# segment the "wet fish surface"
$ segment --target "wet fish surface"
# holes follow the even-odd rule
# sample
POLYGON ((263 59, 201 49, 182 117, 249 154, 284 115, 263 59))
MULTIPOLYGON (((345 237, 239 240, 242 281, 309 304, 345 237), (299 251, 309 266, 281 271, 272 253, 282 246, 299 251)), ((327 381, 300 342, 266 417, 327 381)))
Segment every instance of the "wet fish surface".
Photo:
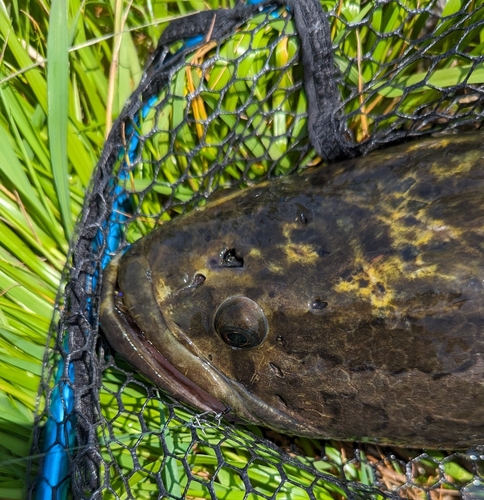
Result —
POLYGON ((432 138, 375 152, 368 156, 270 181, 224 196, 202 208, 160 226, 113 260, 105 273, 99 319, 108 341, 128 362, 166 392, 200 410, 220 412, 228 406, 239 419, 290 434, 434 448, 463 448, 484 442, 484 150, 482 133, 432 138))

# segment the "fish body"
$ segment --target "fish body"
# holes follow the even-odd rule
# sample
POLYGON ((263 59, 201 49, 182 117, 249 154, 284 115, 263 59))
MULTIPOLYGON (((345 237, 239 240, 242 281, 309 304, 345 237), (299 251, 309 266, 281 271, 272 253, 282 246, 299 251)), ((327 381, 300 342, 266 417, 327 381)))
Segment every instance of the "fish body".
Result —
POLYGON ((431 448, 461 448, 484 443, 484 149, 481 134, 435 138, 383 150, 364 157, 267 182, 226 196, 165 224, 132 245, 123 255, 115 258, 105 273, 99 321, 110 343, 133 366, 168 393, 202 411, 230 409, 240 419, 294 435, 367 441, 431 448))

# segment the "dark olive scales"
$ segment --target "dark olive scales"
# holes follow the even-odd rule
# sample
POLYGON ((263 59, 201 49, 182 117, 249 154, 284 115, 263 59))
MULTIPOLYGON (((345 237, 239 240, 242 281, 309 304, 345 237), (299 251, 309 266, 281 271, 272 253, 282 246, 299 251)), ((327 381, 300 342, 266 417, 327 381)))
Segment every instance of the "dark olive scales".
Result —
POLYGON ((221 411, 228 405, 239 418, 293 434, 430 447, 460 448, 484 442, 484 151, 482 135, 462 135, 427 140, 377 152, 367 157, 272 181, 228 195, 199 210, 169 222, 131 246, 127 252, 114 260, 105 273, 100 317, 103 330, 113 347, 141 372, 167 392, 201 410, 221 411))

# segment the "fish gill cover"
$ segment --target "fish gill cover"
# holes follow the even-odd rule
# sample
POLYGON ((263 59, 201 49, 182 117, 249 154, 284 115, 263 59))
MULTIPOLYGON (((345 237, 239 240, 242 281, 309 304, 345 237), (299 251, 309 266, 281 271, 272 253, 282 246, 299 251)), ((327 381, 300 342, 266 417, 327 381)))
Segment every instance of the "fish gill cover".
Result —
POLYGON ((378 446, 273 437, 283 448, 266 439, 272 434, 235 427, 221 420, 223 415, 199 415, 163 394, 116 357, 99 333, 98 316, 102 271, 114 255, 164 222, 206 202, 220 187, 245 186, 262 179, 288 174, 315 164, 364 154, 382 145, 439 131, 478 127, 482 119, 484 69, 482 51, 484 7, 481 1, 456 2, 410 1, 367 2, 356 8, 350 3, 311 0, 239 2, 233 10, 208 11, 174 21, 167 27, 139 85, 112 129, 95 172, 71 246, 57 320, 54 349, 46 351, 46 371, 40 391, 47 403, 39 411, 31 456, 40 456, 38 476, 29 487, 30 498, 218 498, 446 498, 446 493, 482 497, 482 448, 465 453, 419 452, 378 446))

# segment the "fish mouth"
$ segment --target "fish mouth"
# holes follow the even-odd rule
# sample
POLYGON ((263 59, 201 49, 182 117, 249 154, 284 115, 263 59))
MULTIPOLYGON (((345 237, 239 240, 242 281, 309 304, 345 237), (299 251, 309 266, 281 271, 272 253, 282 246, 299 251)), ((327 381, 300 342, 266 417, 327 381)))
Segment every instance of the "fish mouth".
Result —
MULTIPOLYGON (((132 366, 172 397, 202 411, 219 413, 226 411, 228 406, 193 382, 176 368, 145 335, 134 319, 123 306, 117 286, 119 263, 121 256, 116 256, 107 267, 103 279, 99 318, 100 324, 105 336, 112 347, 132 366)), ((160 313, 156 318, 156 329, 161 335, 165 333, 169 334, 169 330, 160 313)), ((180 355, 192 356, 183 345, 177 345, 178 350, 185 351, 180 355)), ((151 304, 153 311, 158 311, 156 304, 151 304)))

